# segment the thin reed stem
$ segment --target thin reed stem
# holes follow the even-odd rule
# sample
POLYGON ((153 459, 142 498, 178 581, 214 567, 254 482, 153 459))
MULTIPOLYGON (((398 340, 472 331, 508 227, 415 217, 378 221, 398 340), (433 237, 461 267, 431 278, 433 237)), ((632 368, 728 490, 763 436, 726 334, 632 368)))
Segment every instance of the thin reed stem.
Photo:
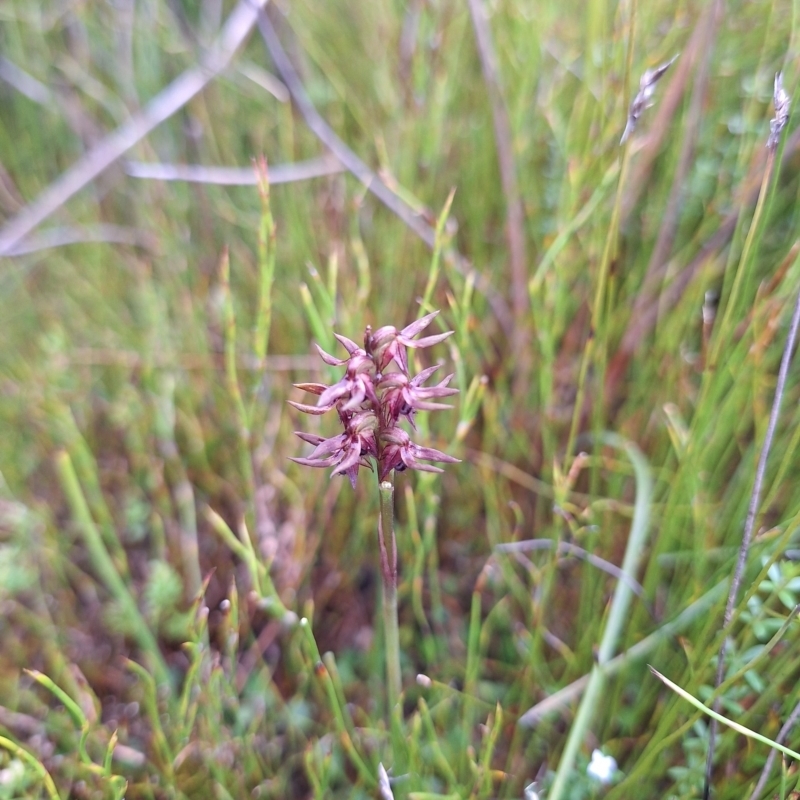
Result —
POLYGON ((337 695, 336 688, 330 673, 323 660, 309 623, 308 619, 302 618, 299 624, 300 629, 308 645, 315 663, 315 673, 322 685, 339 735, 339 739, 347 754, 362 779, 369 787, 374 787, 377 782, 371 770, 357 748, 351 736, 344 710, 337 695))
POLYGON ((157 681, 161 684, 170 684, 169 670, 160 651, 156 638, 144 619, 128 586, 118 572, 92 516, 69 454, 65 451, 60 451, 55 458, 57 474, 72 514, 77 524, 94 570, 125 615, 132 633, 140 647, 148 656, 157 681))
MULTIPOLYGON (((617 254, 618 235, 622 209, 623 191, 628 175, 630 160, 630 146, 629 142, 624 145, 620 161, 620 167, 615 200, 608 232, 600 265, 592 311, 590 333, 584 349, 579 375, 577 394, 564 459, 564 472, 568 470, 569 459, 573 450, 581 418, 587 385, 587 378, 597 344, 598 337, 602 337, 602 343, 605 344, 605 337, 603 311, 606 305, 606 290, 611 263, 617 254)), ((603 368, 597 377, 599 386, 603 386, 604 378, 606 353, 602 352, 603 368)))
POLYGON ((223 251, 219 267, 220 281, 223 297, 224 349, 225 381, 228 392, 234 404, 238 426, 238 447, 242 474, 246 481, 248 491, 253 492, 254 478, 250 451, 251 439, 247 413, 241 393, 236 362, 236 322, 230 286, 230 265, 229 254, 227 248, 223 251))
MULTIPOLYGON (((778 750, 771 748, 758 781, 751 794, 748 800, 758 800, 765 787, 777 756, 778 750)), ((789 734, 800 719, 800 702, 795 706, 789 717, 781 728, 775 740, 779 744, 783 744, 789 734)))
MULTIPOLYGON (((743 575, 761 498, 767 463, 777 425, 787 377, 792 355, 800 325, 800 292, 798 295, 783 353, 767 430, 757 466, 741 543, 726 605, 722 628, 727 629, 731 621, 743 575)), ((712 719, 709 734, 709 741, 704 798, 709 798, 718 723, 716 719, 712 719)), ((728 640, 727 635, 720 648, 715 679, 715 690, 721 685, 724 673, 728 640)), ((718 713, 720 705, 720 697, 714 700, 713 710, 718 713)))
POLYGON ((761 185, 752 221, 747 235, 728 299, 725 305, 725 311, 717 332, 715 344, 712 350, 709 365, 712 370, 716 367, 721 349, 725 343, 729 341, 729 331, 736 308, 737 302, 753 248, 768 195, 775 159, 775 151, 771 148, 768 154, 761 185))

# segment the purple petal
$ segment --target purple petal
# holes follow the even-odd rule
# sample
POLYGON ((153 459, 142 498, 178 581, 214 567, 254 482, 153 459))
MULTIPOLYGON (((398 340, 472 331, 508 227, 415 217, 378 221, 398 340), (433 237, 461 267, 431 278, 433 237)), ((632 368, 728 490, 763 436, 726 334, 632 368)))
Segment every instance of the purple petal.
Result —
POLYGON ((422 348, 431 346, 443 341, 453 334, 453 331, 448 331, 443 333, 430 336, 417 340, 411 340, 404 336, 398 336, 398 341, 409 347, 416 348, 422 348))
POLYGON ((351 389, 350 393, 350 397, 341 407, 341 411, 351 411, 359 408, 366 398, 365 387, 361 381, 354 381, 354 384, 351 389))
POLYGON ((302 440, 308 443, 316 446, 326 439, 321 436, 314 434, 309 433, 302 431, 294 431, 294 435, 298 436, 302 440))
POLYGON ((381 440, 391 445, 398 445, 404 447, 411 443, 408 435, 405 431, 398 427, 394 427, 381 431, 381 440))
POLYGON ((380 344, 383 340, 388 338, 397 334, 397 329, 393 326, 383 326, 370 335, 373 346, 380 344))
POLYGON ((358 473, 359 465, 355 465, 347 470, 346 474, 351 484, 352 489, 356 489, 356 482, 358 473))
POLYGON ((432 402, 418 399, 413 404, 413 410, 426 411, 445 410, 452 409, 453 405, 432 402))
POLYGON ((447 463, 460 463, 460 460, 454 457, 433 448, 423 447, 412 443, 411 446, 415 457, 425 460, 442 462, 447 463))
POLYGON ((319 405, 326 405, 331 408, 333 404, 351 391, 351 381, 345 378, 331 386, 320 396, 319 405))
POLYGON ((421 318, 410 324, 400 331, 401 336, 409 338, 415 336, 427 327, 430 323, 440 312, 437 310, 421 318))
MULTIPOLYGON (((413 386, 418 386, 425 382, 433 373, 439 369, 441 365, 436 364, 421 371, 410 380, 413 386)), ((447 377, 451 379, 452 375, 447 377)))
POLYGON ((303 466, 316 467, 322 468, 331 466, 337 463, 339 457, 335 456, 331 456, 330 458, 317 460, 306 458, 291 457, 288 459, 303 466))
POLYGON ((367 397, 374 407, 378 407, 380 405, 380 401, 377 395, 372 377, 368 375, 364 376, 361 376, 361 381, 367 397))
POLYGON ((318 383, 299 383, 294 385, 294 387, 301 390, 317 395, 321 395, 328 387, 326 385, 318 383))
POLYGON ((343 458, 344 449, 347 443, 347 438, 345 434, 340 435, 326 439, 319 443, 313 452, 306 457, 309 459, 318 459, 329 454, 336 455, 338 452, 339 456, 335 464, 343 458))
POLYGON ((333 406, 332 404, 325 406, 314 406, 302 404, 291 400, 287 402, 301 412, 316 415, 321 415, 330 410, 333 406))
POLYGON ((422 398, 443 397, 452 396, 458 394, 459 390, 455 388, 449 388, 443 383, 430 387, 414 387, 409 390, 412 395, 416 398, 424 399, 422 398))
POLYGON ((347 359, 339 359, 323 350, 319 345, 315 343, 314 345, 323 361, 327 364, 331 366, 340 366, 344 365, 347 361, 347 359))
POLYGON ((392 470, 404 466, 404 463, 401 456, 401 448, 396 445, 388 445, 383 451, 379 466, 379 478, 382 482, 392 470))
POLYGON ((346 472, 359 464, 361 459, 361 445, 359 439, 355 439, 350 443, 347 455, 341 461, 331 475, 348 473, 346 472))
POLYGON ((407 375, 408 373, 408 361, 405 348, 398 337, 392 344, 389 349, 390 350, 401 372, 407 375))
POLYGON ((445 471, 438 467, 431 465, 418 462, 411 459, 414 463, 407 463, 408 468, 413 469, 417 471, 423 471, 433 473, 442 473, 445 471))
POLYGON ((361 349, 357 344, 350 339, 340 334, 334 333, 334 337, 342 344, 350 355, 352 355, 357 351, 361 349))
POLYGON ((406 376, 400 372, 392 372, 384 374, 379 383, 379 388, 387 393, 394 393, 400 389, 404 389, 411 384, 406 376))
POLYGON ((411 447, 401 449, 400 453, 403 463, 407 468, 422 471, 440 473, 444 471, 440 468, 431 465, 420 463, 417 459, 411 447))

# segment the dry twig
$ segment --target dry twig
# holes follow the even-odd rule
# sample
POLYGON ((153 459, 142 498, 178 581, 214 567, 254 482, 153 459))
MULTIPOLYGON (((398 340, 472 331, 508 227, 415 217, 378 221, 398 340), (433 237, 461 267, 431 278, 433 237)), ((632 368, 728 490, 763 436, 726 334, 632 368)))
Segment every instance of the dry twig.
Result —
POLYGON ((128 121, 110 134, 52 183, 33 201, 8 222, 0 231, 0 256, 6 256, 12 253, 26 236, 64 204, 68 199, 85 187, 139 141, 188 102, 224 69, 252 30, 259 11, 268 0, 240 0, 228 18, 222 31, 200 64, 184 72, 128 121))

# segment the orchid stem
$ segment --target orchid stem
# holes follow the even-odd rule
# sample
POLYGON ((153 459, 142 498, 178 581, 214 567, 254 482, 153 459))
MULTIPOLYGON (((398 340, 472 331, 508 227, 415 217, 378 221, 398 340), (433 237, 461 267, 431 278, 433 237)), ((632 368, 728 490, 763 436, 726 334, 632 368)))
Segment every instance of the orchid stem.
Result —
POLYGON ((394 485, 390 479, 379 483, 380 499, 379 527, 378 527, 383 595, 384 634, 387 677, 388 716, 391 730, 391 718, 398 703, 402 688, 401 679, 397 594, 397 549, 394 528, 394 485))

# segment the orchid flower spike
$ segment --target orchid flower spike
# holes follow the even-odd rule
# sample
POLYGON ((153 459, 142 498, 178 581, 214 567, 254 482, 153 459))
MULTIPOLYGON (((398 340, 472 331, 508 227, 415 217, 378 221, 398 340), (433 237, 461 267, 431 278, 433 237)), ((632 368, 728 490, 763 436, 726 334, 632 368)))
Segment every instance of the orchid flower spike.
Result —
POLYGON ((449 386, 453 375, 448 375, 431 387, 424 385, 437 369, 438 365, 423 370, 413 377, 409 373, 407 350, 434 346, 452 335, 452 331, 416 338, 439 315, 437 310, 399 330, 392 326, 384 326, 373 332, 369 325, 365 331, 363 348, 345 336, 334 335, 347 352, 347 358, 340 359, 317 346, 321 358, 327 365, 344 367, 344 376, 332 385, 313 383, 296 384, 297 388, 318 396, 316 406, 289 401, 292 406, 303 413, 319 415, 335 409, 344 431, 329 438, 296 431, 297 436, 315 448, 307 457, 291 459, 301 465, 315 467, 333 467, 333 475, 346 474, 354 488, 360 467, 370 468, 375 464, 380 482, 385 480, 391 472, 409 469, 432 472, 443 472, 441 468, 425 462, 457 463, 458 459, 436 449, 415 444, 400 424, 403 419, 415 430, 414 417, 417 412, 452 408, 437 400, 457 394, 458 390, 449 386))

